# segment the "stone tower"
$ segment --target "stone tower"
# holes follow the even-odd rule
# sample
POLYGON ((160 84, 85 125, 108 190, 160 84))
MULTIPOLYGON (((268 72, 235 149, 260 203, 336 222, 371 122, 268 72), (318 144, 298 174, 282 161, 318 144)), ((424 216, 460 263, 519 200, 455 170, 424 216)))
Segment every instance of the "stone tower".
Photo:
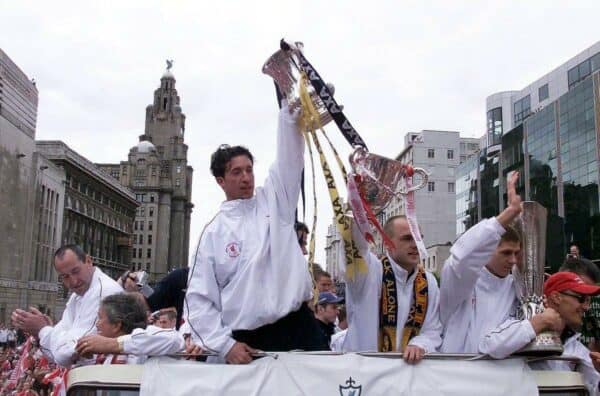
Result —
POLYGON ((185 116, 182 112, 179 96, 175 87, 176 80, 170 69, 172 63, 168 62, 168 67, 160 79, 160 87, 155 90, 153 104, 146 107, 145 127, 144 134, 139 136, 139 143, 130 149, 128 161, 121 162, 120 166, 107 164, 98 165, 120 179, 121 183, 134 191, 140 204, 134 225, 133 252, 132 262, 135 269, 147 270, 156 280, 174 268, 186 267, 188 263, 190 222, 192 209, 191 196, 193 168, 187 164, 187 146, 184 142, 185 130, 185 116))

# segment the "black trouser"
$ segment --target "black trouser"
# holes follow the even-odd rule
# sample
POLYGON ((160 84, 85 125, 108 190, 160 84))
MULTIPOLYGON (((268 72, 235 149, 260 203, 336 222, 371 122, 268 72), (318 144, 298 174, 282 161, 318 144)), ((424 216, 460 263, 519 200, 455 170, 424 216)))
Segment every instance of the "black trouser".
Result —
POLYGON ((329 350, 328 344, 319 328, 313 313, 305 302, 299 309, 290 313, 284 317, 273 323, 265 325, 253 330, 234 330, 232 335, 236 341, 243 342, 251 347, 265 351, 287 351, 299 349, 299 350, 312 351, 329 350))

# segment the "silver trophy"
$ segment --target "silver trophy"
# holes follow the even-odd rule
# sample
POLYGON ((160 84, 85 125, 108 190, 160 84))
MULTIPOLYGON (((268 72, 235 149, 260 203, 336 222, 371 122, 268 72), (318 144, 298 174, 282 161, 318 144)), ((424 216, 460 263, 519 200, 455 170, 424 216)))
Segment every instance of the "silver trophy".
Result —
MULTIPOLYGON (((300 62, 297 55, 303 51, 303 43, 297 42, 292 44, 286 42, 288 49, 280 49, 267 59, 262 68, 262 72, 273 78, 281 93, 288 102, 288 106, 292 111, 300 106, 300 96, 299 92, 301 75, 300 62)), ((307 84, 307 90, 310 96, 311 100, 320 116, 320 126, 324 126, 332 120, 332 118, 323 102, 311 84, 307 84)), ((327 84, 333 96, 334 92, 333 85, 327 84)), ((317 129, 319 125, 314 125, 312 129, 317 129)), ((344 107, 340 105, 340 110, 344 107)))
POLYGON ((374 213, 378 213, 387 207, 394 197, 400 198, 400 196, 422 188, 427 185, 428 175, 424 169, 411 167, 394 160, 368 152, 363 148, 358 147, 350 156, 350 162, 355 173, 361 177, 360 187, 365 198, 371 207, 374 213), (406 178, 417 176, 416 184, 408 188, 406 186, 406 178))
MULTIPOLYGON (((542 205, 534 201, 524 201, 522 205, 522 212, 514 225, 521 237, 522 249, 522 261, 512 269, 516 293, 520 303, 517 315, 520 320, 529 320, 535 315, 544 312, 543 296, 546 237, 547 211, 542 205)), ((564 351, 558 332, 546 331, 539 334, 533 341, 515 354, 522 355, 533 355, 537 356, 560 355, 564 351)))

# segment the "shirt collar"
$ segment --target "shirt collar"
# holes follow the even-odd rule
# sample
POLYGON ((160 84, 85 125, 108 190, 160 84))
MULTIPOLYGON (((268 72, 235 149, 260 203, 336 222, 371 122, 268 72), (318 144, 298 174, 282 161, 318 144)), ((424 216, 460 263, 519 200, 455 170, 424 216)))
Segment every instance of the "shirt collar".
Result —
POLYGON ((256 196, 251 197, 253 198, 223 201, 221 205, 221 211, 231 214, 241 214, 249 209, 253 209, 256 205, 256 196))
POLYGON ((406 283, 408 282, 415 277, 416 271, 417 273, 416 268, 411 271, 410 273, 405 269, 397 263, 388 254, 387 256, 390 261, 392 269, 395 275, 396 279, 400 280, 401 282, 406 283))

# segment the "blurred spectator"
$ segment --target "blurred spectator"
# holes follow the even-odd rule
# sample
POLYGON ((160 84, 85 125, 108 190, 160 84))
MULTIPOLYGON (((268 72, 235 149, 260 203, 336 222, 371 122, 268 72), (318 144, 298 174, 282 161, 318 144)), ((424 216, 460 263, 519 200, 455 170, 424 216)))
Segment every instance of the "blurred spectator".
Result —
POLYGON ((158 311, 157 318, 155 325, 162 328, 167 329, 173 329, 176 327, 177 313, 175 308, 166 308, 158 311))
POLYGON ((16 346, 16 342, 17 338, 15 330, 12 328, 8 328, 7 331, 7 346, 11 348, 15 348, 16 346))
POLYGON ((8 336, 8 329, 2 324, 0 324, 0 352, 2 352, 5 348, 7 346, 8 336))
POLYGON ((301 248, 303 254, 306 255, 308 254, 307 245, 307 239, 309 232, 309 230, 306 224, 302 222, 296 221, 294 228, 296 232, 298 238, 298 242, 301 248))
POLYGON ((580 251, 580 250, 577 244, 571 243, 569 246, 569 252, 567 255, 567 259, 570 258, 581 258, 580 251))
POLYGON ((327 271, 323 270, 316 270, 314 273, 314 277, 317 288, 319 293, 326 292, 333 293, 335 292, 334 288, 334 284, 331 275, 327 271))
POLYGON ((118 283, 123 286, 124 290, 130 292, 141 292, 145 298, 151 312, 154 312, 166 308, 174 307, 176 311, 176 327, 178 330, 182 322, 183 304, 187 287, 187 280, 189 271, 189 267, 176 269, 170 272, 155 285, 153 290, 147 284, 140 282, 140 278, 145 276, 140 272, 127 271, 119 278, 118 283))
POLYGON ((326 340, 328 345, 330 346, 331 338, 335 331, 335 323, 339 312, 338 305, 344 303, 343 299, 330 292, 321 292, 315 308, 315 317, 320 328, 323 336, 326 340))

